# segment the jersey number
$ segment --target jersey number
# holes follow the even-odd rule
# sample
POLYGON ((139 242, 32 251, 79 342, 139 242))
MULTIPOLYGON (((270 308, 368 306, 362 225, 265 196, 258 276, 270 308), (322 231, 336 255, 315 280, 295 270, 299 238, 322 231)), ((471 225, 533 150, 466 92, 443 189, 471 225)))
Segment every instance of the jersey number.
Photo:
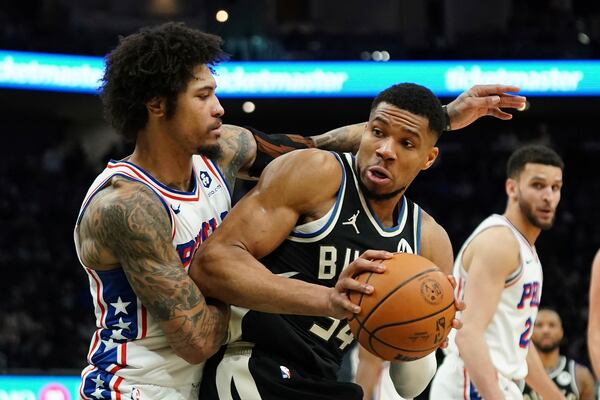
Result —
POLYGON ((531 318, 528 318, 525 322, 525 330, 520 336, 519 346, 522 348, 528 348, 528 347, 531 337, 532 330, 531 329, 532 323, 531 318))
POLYGON ((329 317, 332 323, 327 329, 318 325, 314 322, 309 331, 322 339, 327 342, 331 339, 337 330, 336 338, 341 341, 338 349, 342 350, 346 347, 353 342, 354 339, 349 326, 345 321, 341 328, 337 329, 340 324, 341 320, 329 317))

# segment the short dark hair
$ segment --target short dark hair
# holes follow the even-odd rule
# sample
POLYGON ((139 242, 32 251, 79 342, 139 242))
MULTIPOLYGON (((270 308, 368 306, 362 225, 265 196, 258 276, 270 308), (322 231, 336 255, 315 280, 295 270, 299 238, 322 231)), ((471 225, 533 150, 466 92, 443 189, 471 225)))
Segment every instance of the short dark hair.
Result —
POLYGON ((518 177, 525 167, 526 163, 531 163, 555 166, 561 168, 559 169, 564 170, 564 163, 560 156, 552 149, 544 145, 536 144, 529 144, 516 149, 509 158, 507 164, 507 177, 515 179, 518 177))
POLYGON ((429 129, 439 138, 442 133, 445 126, 445 120, 441 104, 439 100, 432 91, 423 86, 412 83, 400 83, 392 86, 382 91, 376 96, 371 105, 371 111, 375 109, 380 103, 384 102, 399 108, 427 118, 429 122, 429 129))
POLYGON ((221 49, 222 41, 220 37, 187 27, 182 23, 169 22, 158 26, 141 28, 138 32, 125 37, 120 37, 118 46, 106 56, 106 67, 102 82, 100 95, 103 103, 105 116, 118 133, 131 140, 135 140, 137 133, 146 125, 148 118, 145 103, 158 96, 164 96, 166 100, 166 114, 169 118, 175 111, 177 95, 185 89, 188 83, 193 77, 193 69, 199 65, 207 65, 210 69, 219 62, 226 59, 227 55, 221 49))

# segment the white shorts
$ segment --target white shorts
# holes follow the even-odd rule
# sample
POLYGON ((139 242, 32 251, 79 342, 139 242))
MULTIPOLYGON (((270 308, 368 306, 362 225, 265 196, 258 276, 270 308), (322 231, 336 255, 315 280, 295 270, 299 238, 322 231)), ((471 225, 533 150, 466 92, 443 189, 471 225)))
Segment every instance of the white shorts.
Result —
MULTIPOLYGON (((439 368, 432 382, 430 390, 430 400, 478 400, 482 399, 475 387, 472 383, 461 359, 453 354, 448 354, 439 368)), ((499 386, 506 400, 523 400, 522 390, 517 383, 499 374, 499 386)))
POLYGON ((122 380, 116 389, 111 389, 104 387, 97 387, 94 392, 88 391, 85 393, 80 392, 80 398, 94 400, 100 398, 106 398, 126 400, 162 400, 166 399, 173 400, 198 400, 199 396, 199 384, 187 385, 176 387, 169 387, 146 384, 133 383, 129 384, 126 380, 122 380))

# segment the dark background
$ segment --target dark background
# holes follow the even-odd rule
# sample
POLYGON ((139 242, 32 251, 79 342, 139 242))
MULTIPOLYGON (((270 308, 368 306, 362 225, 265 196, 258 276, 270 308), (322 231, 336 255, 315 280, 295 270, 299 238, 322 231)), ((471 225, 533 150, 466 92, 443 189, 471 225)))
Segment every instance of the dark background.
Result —
MULTIPOLYGON (((585 0, 520 1, 436 0, 389 1, 319 1, 279 0, 239 1, 146 0, 39 0, 3 2, 0 6, 0 49, 103 55, 116 45, 118 35, 126 35, 145 25, 175 20, 224 36, 226 49, 234 60, 360 60, 375 50, 388 50, 392 60, 445 59, 598 59, 600 54, 600 2, 585 0), (227 9, 231 18, 221 25, 213 18, 218 9, 227 9)), ((0 372, 81 370, 94 326, 87 279, 76 259, 72 238, 74 221, 85 191, 108 159, 121 157, 129 151, 104 123, 99 98, 91 95, 0 90, 0 126, 3 134, 0 149, 0 267, 0 372)), ((555 228, 542 234, 536 246, 546 272, 542 304, 556 308, 563 318, 566 336, 562 351, 589 366, 585 339, 590 263, 600 241, 598 205, 600 201, 598 98, 530 98, 531 108, 507 122, 486 118, 463 130, 446 135, 440 141, 441 155, 433 168, 419 175, 408 194, 448 230, 455 252, 477 224, 488 214, 505 210, 504 171, 507 156, 521 143, 536 141, 553 146, 566 161, 564 189, 555 228)), ((242 100, 222 100, 226 123, 254 126, 268 132, 315 134, 346 124, 367 120, 370 99, 255 99, 256 111, 248 115, 241 110, 242 100)))

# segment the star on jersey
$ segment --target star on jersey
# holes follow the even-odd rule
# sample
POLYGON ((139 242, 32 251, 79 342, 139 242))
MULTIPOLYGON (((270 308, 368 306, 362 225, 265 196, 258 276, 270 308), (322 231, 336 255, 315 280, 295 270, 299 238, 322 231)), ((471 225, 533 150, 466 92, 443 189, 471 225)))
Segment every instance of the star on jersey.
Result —
POLYGON ((118 343, 114 342, 112 338, 108 340, 102 340, 102 342, 105 346, 104 352, 111 350, 113 348, 117 347, 118 343))
POLYGON ((124 329, 129 331, 130 330, 129 325, 132 323, 130 322, 124 322, 122 317, 120 317, 119 320, 119 322, 115 324, 114 325, 122 330, 124 329))
POLYGON ((94 396, 96 399, 100 399, 105 397, 102 394, 103 389, 96 387, 95 391, 90 395, 94 396))
POLYGON ((122 312, 126 315, 128 315, 126 308, 132 302, 124 302, 122 301, 120 295, 117 302, 115 303, 111 303, 109 304, 115 308, 115 316, 122 312))
POLYGON ((111 337, 111 339, 119 340, 123 340, 127 339, 126 337, 122 335, 123 328, 112 332, 111 337))
POLYGON ((354 228, 357 234, 360 234, 360 232, 356 225, 356 221, 358 216, 360 212, 360 210, 357 210, 356 213, 351 216, 347 221, 343 222, 342 221, 342 225, 352 225, 354 228))
POLYGON ((99 377, 101 376, 97 376, 97 377, 92 379, 96 386, 96 388, 101 387, 103 387, 105 382, 99 377))

